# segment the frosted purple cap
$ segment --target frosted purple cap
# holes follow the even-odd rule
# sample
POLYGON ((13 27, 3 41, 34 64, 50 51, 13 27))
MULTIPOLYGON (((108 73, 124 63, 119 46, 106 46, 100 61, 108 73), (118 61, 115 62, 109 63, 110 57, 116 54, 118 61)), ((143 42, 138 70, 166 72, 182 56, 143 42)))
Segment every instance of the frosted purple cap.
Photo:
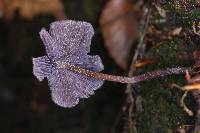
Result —
POLYGON ((95 90, 102 86, 103 81, 77 73, 76 73, 65 68, 59 68, 56 66, 56 62, 64 62, 90 70, 98 72, 104 69, 101 59, 98 55, 93 56, 88 54, 90 51, 90 46, 92 37, 94 34, 93 26, 89 23, 80 21, 67 20, 65 21, 57 21, 50 24, 50 28, 49 32, 43 28, 40 32, 40 36, 44 44, 46 51, 47 55, 41 57, 33 58, 33 73, 40 82, 46 77, 48 81, 52 96, 53 101, 57 104, 63 107, 72 107, 78 104, 80 98, 87 98, 91 95, 93 95, 95 90))

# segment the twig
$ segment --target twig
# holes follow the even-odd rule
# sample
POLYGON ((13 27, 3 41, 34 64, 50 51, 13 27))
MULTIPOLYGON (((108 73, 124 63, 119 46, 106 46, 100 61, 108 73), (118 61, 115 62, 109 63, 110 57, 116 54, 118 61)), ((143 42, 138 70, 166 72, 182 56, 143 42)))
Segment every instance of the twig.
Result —
MULTIPOLYGON (((130 70, 128 76, 131 77, 132 77, 134 73, 136 70, 136 68, 132 67, 132 64, 134 64, 140 55, 140 59, 143 56, 146 45, 146 44, 143 43, 145 35, 146 35, 146 31, 148 26, 149 21, 149 17, 151 13, 151 8, 149 7, 144 7, 143 9, 144 13, 143 11, 143 16, 141 20, 140 34, 140 38, 139 43, 135 51, 135 53, 132 59, 131 65, 130 66, 130 70)), ((128 110, 128 122, 130 133, 137 133, 136 126, 135 128, 135 123, 132 119, 133 116, 132 111, 133 113, 134 99, 133 94, 134 92, 132 87, 131 84, 128 84, 126 90, 127 98, 128 108, 127 106, 128 110)))
POLYGON ((195 118, 196 117, 194 129, 192 133, 199 133, 200 131, 200 91, 195 90, 193 91, 192 92, 192 93, 196 102, 197 106, 196 114, 195 118))
MULTIPOLYGON (((184 101, 187 95, 189 90, 187 90, 183 87, 180 86, 176 84, 172 84, 171 87, 174 87, 179 89, 183 91, 185 91, 182 97, 181 96, 180 104, 182 108, 183 106, 183 110, 190 116, 193 116, 194 114, 186 105, 184 101)), ((188 71, 187 70, 187 72, 188 72, 188 71)))
POLYGON ((188 91, 185 91, 184 95, 182 97, 180 102, 181 106, 181 108, 182 106, 184 110, 189 116, 193 116, 193 112, 187 107, 184 101, 184 100, 186 97, 188 93, 188 91))

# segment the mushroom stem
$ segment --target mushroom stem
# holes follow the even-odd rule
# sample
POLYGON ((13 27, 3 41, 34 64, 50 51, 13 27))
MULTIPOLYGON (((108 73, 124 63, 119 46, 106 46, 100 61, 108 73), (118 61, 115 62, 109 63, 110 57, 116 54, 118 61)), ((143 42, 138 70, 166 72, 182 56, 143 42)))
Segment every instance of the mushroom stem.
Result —
POLYGON ((97 79, 110 81, 122 83, 129 83, 133 84, 147 80, 154 79, 154 78, 158 78, 170 75, 175 75, 184 74, 188 69, 189 73, 193 73, 194 71, 195 70, 191 67, 187 68, 188 67, 183 67, 169 68, 162 70, 158 70, 150 72, 145 73, 137 76, 130 77, 118 76, 114 75, 106 74, 99 72, 97 72, 82 68, 71 64, 61 63, 60 62, 56 64, 58 68, 69 69, 71 71, 85 75, 89 77, 95 78, 97 79))

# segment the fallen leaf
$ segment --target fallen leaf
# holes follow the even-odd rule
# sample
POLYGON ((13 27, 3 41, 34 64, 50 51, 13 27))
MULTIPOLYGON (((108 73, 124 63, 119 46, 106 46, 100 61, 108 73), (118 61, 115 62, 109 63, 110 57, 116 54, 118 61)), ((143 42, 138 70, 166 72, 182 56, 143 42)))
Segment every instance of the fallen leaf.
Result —
POLYGON ((134 68, 140 68, 146 66, 144 65, 154 64, 158 62, 156 60, 148 59, 141 59, 143 60, 139 60, 134 64, 133 65, 134 68))
POLYGON ((131 0, 110 0, 106 5, 102 12, 100 19, 100 23, 106 47, 108 50, 109 54, 121 68, 127 68, 127 56, 133 43, 138 37, 138 19, 140 15, 133 15, 136 14, 141 13, 140 9, 137 10, 138 13, 134 13, 133 10, 133 4, 131 0))
POLYGON ((7 19, 12 19, 15 15, 16 11, 19 11, 19 15, 23 18, 27 19, 31 19, 36 16, 43 14, 49 14, 53 16, 58 20, 65 19, 65 16, 64 9, 63 5, 60 0, 51 0, 51 2, 48 1, 50 0, 8 0, 0 0, 0 12, 2 12, 2 16, 6 18, 7 19))
POLYGON ((200 6, 200 0, 196 0, 199 6, 200 6))

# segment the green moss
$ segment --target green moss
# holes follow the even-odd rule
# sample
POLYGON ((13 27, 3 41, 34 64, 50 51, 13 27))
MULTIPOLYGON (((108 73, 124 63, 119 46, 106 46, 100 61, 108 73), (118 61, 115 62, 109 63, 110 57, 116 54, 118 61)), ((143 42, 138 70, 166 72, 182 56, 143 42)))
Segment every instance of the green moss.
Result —
MULTIPOLYGON (((169 76, 164 78, 160 78, 156 80, 146 81, 142 83, 140 87, 136 89, 138 96, 139 94, 140 100, 139 105, 136 103, 136 113, 137 125, 137 129, 139 133, 158 133, 156 132, 166 133, 169 131, 175 132, 179 125, 187 124, 191 124, 194 122, 194 118, 189 116, 184 112, 182 107, 180 107, 180 100, 183 94, 183 92, 179 90, 174 88, 174 89, 167 87, 170 84, 175 83, 179 85, 184 85, 184 80, 183 76, 169 76), (138 112, 137 106, 143 106, 138 112)), ((149 50, 147 54, 146 53, 146 58, 152 58, 160 61, 159 63, 145 68, 145 71, 149 71, 168 67, 172 67, 179 66, 180 62, 178 57, 180 53, 179 45, 184 45, 179 43, 178 45, 179 39, 174 39, 162 44, 149 50)), ((186 102, 191 109, 192 104, 191 104, 190 100, 186 99, 186 102)))
POLYGON ((145 56, 147 57, 145 58, 151 58, 156 60, 160 63, 156 64, 156 67, 171 66, 176 66, 180 63, 179 62, 177 59, 177 52, 178 52, 176 40, 172 40, 170 41, 165 43, 158 46, 152 47, 145 56))
POLYGON ((175 131, 179 125, 185 124, 189 124, 193 123, 192 118, 193 120, 193 117, 189 117, 183 110, 180 106, 180 100, 183 93, 177 89, 172 89, 165 87, 161 87, 164 85, 171 83, 183 84, 181 77, 173 76, 168 78, 156 80, 148 81, 142 84, 139 91, 140 97, 142 97, 142 103, 143 109, 141 112, 137 112, 137 128, 139 133, 145 132, 146 133, 155 133, 159 131, 160 132, 164 133, 168 131, 168 129, 173 129, 171 130, 175 131))

